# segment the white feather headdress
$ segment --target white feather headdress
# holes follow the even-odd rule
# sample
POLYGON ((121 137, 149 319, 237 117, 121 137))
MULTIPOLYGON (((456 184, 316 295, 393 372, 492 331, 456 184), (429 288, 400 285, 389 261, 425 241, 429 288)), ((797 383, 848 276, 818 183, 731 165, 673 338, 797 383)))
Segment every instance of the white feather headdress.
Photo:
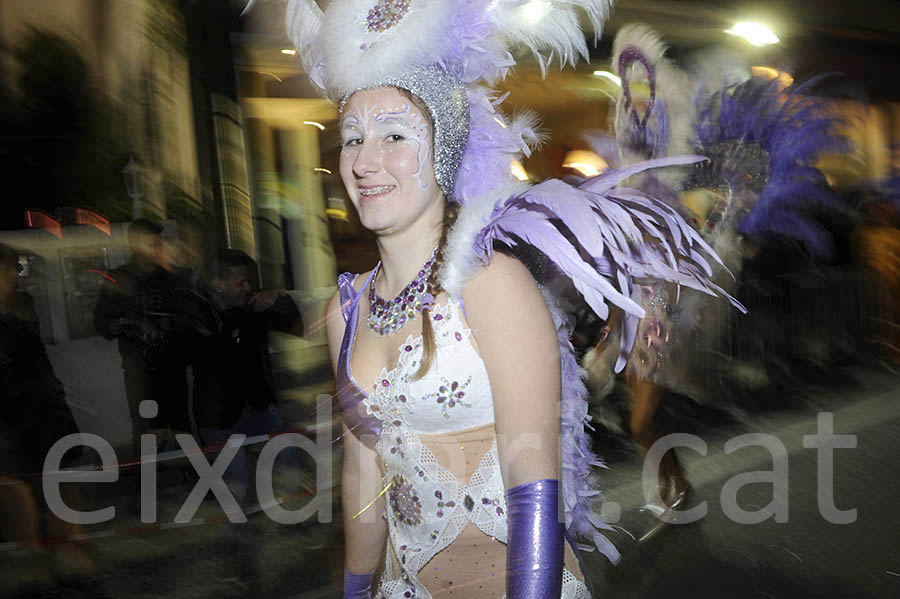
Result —
POLYGON ((587 47, 579 21, 578 9, 586 11, 598 37, 613 0, 431 0, 427 2, 410 0, 333 0, 323 13, 314 0, 287 0, 287 33, 299 52, 301 61, 313 80, 330 98, 340 97, 355 90, 376 85, 385 78, 415 67, 439 65, 466 84, 482 80, 491 84, 504 77, 509 68, 515 64, 509 49, 522 44, 530 49, 544 70, 556 58, 561 65, 574 63, 580 56, 587 58, 587 47))
POLYGON ((479 194, 510 181, 509 161, 530 153, 539 138, 534 120, 530 115, 510 122, 498 108, 502 100, 490 87, 504 78, 516 63, 511 49, 522 45, 531 51, 543 71, 556 60, 562 67, 588 55, 587 43, 579 21, 579 11, 584 11, 599 36, 613 0, 387 0, 333 0, 323 12, 314 0, 287 0, 286 29, 312 82, 328 97, 339 102, 358 90, 388 84, 408 90, 423 100, 435 124, 435 162, 438 181, 448 198, 464 203, 479 194), (448 81, 460 91, 447 97, 448 81), (458 104, 461 96, 467 105, 458 104), (441 87, 441 95, 432 91, 441 87))

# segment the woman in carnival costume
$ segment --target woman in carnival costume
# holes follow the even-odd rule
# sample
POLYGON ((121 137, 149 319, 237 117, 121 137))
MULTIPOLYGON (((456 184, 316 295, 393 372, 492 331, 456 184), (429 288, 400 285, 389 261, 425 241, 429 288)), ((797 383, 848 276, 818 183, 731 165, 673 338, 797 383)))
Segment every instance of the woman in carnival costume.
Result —
POLYGON ((369 273, 341 275, 330 309, 328 333, 344 441, 342 497, 346 546, 344 597, 429 597, 439 595, 522 598, 591 597, 578 564, 580 551, 599 550, 614 560, 619 554, 605 536, 591 467, 602 465, 589 446, 586 393, 569 342, 569 320, 550 295, 519 261, 497 248, 532 247, 547 257, 546 271, 564 276, 603 319, 615 305, 627 315, 616 364, 623 369, 642 309, 635 301, 638 279, 660 279, 713 294, 726 295, 707 279, 716 255, 674 211, 630 189, 612 190, 626 176, 658 165, 691 163, 696 157, 663 160, 605 174, 576 188, 554 179, 532 186, 511 179, 510 160, 529 152, 538 138, 533 117, 507 118, 498 108, 503 98, 490 89, 515 63, 509 48, 528 45, 544 69, 555 56, 564 65, 588 54, 577 11, 583 8, 598 32, 610 8, 607 0, 528 2, 520 0, 448 0, 420 3, 403 0, 334 0, 324 12, 312 0, 289 0, 286 28, 312 81, 340 106, 341 175, 363 226, 375 233, 381 262, 369 273))
MULTIPOLYGON (((754 241, 775 235, 790 238, 802 245, 811 257, 826 257, 831 250, 831 236, 815 217, 818 211, 840 209, 838 198, 814 165, 822 154, 847 150, 847 143, 836 131, 837 122, 821 100, 807 95, 815 81, 799 86, 785 86, 781 80, 755 77, 735 57, 715 52, 696 58, 690 76, 665 56, 666 46, 654 30, 640 23, 622 27, 613 44, 612 65, 622 80, 614 117, 618 158, 611 163, 626 166, 650 159, 689 154, 705 155, 708 161, 644 171, 627 182, 666 204, 687 218, 721 258, 727 268, 717 268, 712 279, 730 294, 736 292, 743 261, 754 241)), ((653 422, 666 388, 702 401, 708 396, 709 355, 727 356, 727 348, 719 347, 719 338, 728 321, 727 306, 687 289, 681 293, 671 285, 656 282, 640 286, 647 316, 641 320, 626 374, 633 397, 629 427, 633 439, 645 452, 660 438, 653 422)), ((688 486, 673 450, 662 456, 658 480, 663 504, 645 506, 660 517, 641 538, 647 539, 683 504, 688 486)), ((595 389, 608 389, 610 373, 607 344, 601 343, 585 355, 584 366, 595 389)), ((609 157, 610 145, 600 138, 588 139, 596 149, 609 157)))

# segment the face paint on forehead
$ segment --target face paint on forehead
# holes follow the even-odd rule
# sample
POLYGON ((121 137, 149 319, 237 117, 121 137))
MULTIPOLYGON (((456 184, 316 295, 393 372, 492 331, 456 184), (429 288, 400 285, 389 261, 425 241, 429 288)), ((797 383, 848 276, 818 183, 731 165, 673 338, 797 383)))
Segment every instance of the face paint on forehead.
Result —
POLYGON ((425 174, 431 153, 431 137, 429 123, 419 111, 411 111, 409 103, 404 103, 400 110, 381 112, 375 116, 375 121, 379 123, 395 123, 409 128, 413 131, 407 138, 416 144, 417 168, 415 175, 420 188, 424 190, 429 188, 431 182, 426 179, 425 174))
POLYGON ((432 146, 430 124, 420 109, 412 111, 410 102, 405 102, 396 109, 384 108, 383 104, 370 105, 367 100, 356 105, 349 111, 345 111, 342 123, 342 132, 351 133, 377 128, 379 131, 394 124, 404 129, 403 133, 407 140, 416 144, 416 154, 417 166, 414 174, 421 189, 425 190, 429 189, 431 182, 427 176, 427 169, 431 167, 432 146))
POLYGON ((409 103, 405 103, 397 109, 384 109, 379 106, 373 107, 364 102, 345 115, 342 123, 371 126, 375 124, 396 124, 405 125, 417 129, 423 126, 427 126, 427 121, 417 112, 412 111, 409 103))
POLYGON ((375 122, 381 122, 387 119, 401 115, 405 115, 410 114, 409 104, 404 103, 399 110, 389 111, 383 111, 375 115, 375 122))

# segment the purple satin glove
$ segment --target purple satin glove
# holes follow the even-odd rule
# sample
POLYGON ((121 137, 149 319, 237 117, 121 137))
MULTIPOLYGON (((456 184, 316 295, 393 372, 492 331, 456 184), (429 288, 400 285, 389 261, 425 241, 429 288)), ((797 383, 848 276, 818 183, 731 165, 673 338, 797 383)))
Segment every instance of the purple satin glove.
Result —
POLYGON ((343 599, 371 599, 371 587, 375 572, 374 570, 366 574, 354 574, 345 568, 344 573, 344 584, 343 599))
POLYGON ((507 492, 508 521, 508 542, 506 592, 507 599, 559 599, 561 594, 565 527, 559 516, 559 481, 554 479, 543 479, 514 487, 507 492))

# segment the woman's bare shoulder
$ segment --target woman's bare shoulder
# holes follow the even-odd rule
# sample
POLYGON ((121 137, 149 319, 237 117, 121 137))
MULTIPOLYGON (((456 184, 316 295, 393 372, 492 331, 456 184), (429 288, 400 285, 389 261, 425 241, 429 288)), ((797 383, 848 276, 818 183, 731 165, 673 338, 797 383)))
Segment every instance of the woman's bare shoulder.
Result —
POLYGON ((530 272, 517 258, 501 252, 495 252, 489 264, 470 279, 463 291, 464 298, 468 301, 474 301, 495 304, 502 304, 502 300, 515 298, 520 299, 527 299, 535 297, 541 297, 537 284, 530 272))
POLYGON ((516 326, 524 326, 523 334, 533 332, 536 325, 552 321, 546 302, 537 283, 528 269, 516 258, 503 253, 495 252, 490 263, 468 282, 462 294, 468 320, 473 329, 488 330, 502 323, 505 329, 516 326))

